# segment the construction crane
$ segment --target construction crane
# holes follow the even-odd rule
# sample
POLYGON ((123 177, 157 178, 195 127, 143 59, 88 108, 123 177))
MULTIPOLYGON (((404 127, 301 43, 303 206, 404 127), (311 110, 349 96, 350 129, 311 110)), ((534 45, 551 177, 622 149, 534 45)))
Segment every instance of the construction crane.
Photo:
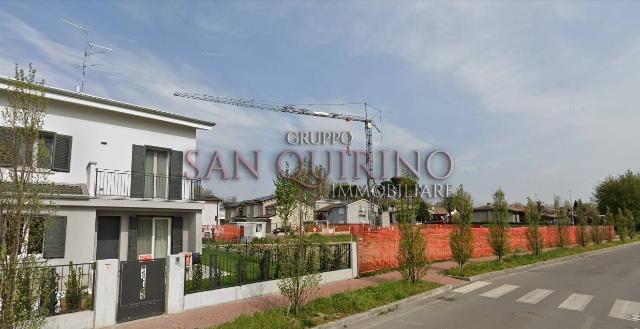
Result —
MULTIPOLYGON (((367 170, 367 188, 370 194, 375 183, 371 174, 373 171, 373 146, 372 137, 373 129, 380 130, 372 119, 369 118, 368 113, 367 104, 363 103, 365 110, 365 116, 352 115, 337 113, 318 111, 314 111, 294 105, 290 105, 274 104, 245 99, 222 97, 191 93, 181 92, 174 92, 174 96, 204 101, 241 107, 272 111, 327 118, 342 120, 349 122, 355 121, 364 123, 365 133, 366 166, 367 170)), ((368 220, 372 226, 376 225, 376 216, 373 202, 369 202, 368 220)))

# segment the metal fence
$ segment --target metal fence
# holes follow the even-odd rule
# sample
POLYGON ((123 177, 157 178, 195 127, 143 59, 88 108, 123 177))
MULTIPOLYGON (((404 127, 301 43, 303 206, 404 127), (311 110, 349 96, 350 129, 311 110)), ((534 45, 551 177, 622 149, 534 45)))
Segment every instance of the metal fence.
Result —
POLYGON ((93 309, 94 299, 95 263, 82 263, 78 264, 59 265, 51 266, 43 264, 24 266, 19 267, 16 273, 17 277, 18 294, 17 298, 21 301, 19 307, 23 307, 26 312, 38 312, 43 315, 50 316, 93 309))
POLYGON ((131 190, 132 178, 140 181, 143 186, 143 193, 144 198, 148 198, 169 199, 169 183, 178 182, 182 185, 181 190, 181 199, 194 200, 200 198, 200 193, 201 179, 191 179, 184 177, 177 177, 162 175, 139 173, 134 173, 126 171, 103 169, 96 169, 96 173, 95 194, 99 196, 126 197, 131 197, 131 190))
POLYGON ((298 254, 292 253, 292 248, 279 245, 255 245, 244 243, 245 244, 212 245, 205 248, 200 259, 195 258, 192 265, 187 267, 185 271, 185 294, 234 286, 284 278, 286 272, 283 268, 285 257, 300 257, 307 262, 307 273, 318 273, 351 268, 351 245, 347 243, 335 244, 316 244, 305 246, 304 250, 298 254))

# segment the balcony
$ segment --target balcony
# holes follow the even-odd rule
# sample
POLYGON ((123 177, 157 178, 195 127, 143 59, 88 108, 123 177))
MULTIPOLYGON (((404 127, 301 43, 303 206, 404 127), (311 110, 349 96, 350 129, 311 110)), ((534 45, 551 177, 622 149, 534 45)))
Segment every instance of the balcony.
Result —
POLYGON ((200 198, 201 183, 201 179, 191 179, 184 177, 169 176, 144 173, 134 173, 127 171, 104 169, 96 168, 95 173, 94 196, 119 197, 168 200, 196 200, 200 198))

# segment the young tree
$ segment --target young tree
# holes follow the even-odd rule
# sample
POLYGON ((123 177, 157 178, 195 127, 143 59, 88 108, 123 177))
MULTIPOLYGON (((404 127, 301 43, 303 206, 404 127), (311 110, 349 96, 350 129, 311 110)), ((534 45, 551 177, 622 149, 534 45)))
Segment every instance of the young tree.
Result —
POLYGON ((615 226, 615 219, 613 214, 608 207, 606 213, 604 220, 604 224, 606 228, 606 232, 605 237, 610 244, 612 241, 614 236, 614 232, 612 228, 613 227, 615 226))
POLYGON ((624 216, 626 220, 627 233, 629 238, 632 239, 635 237, 636 231, 636 221, 634 217, 634 215, 632 211, 628 209, 624 209, 624 216))
POLYGON ((16 66, 15 79, 8 83, 7 95, 8 104, 1 113, 0 148, 0 162, 7 167, 0 170, 0 237, 0 328, 32 328, 41 326, 47 312, 47 302, 41 302, 42 296, 47 296, 49 287, 42 283, 46 274, 44 269, 39 267, 35 257, 30 255, 31 248, 42 245, 42 235, 46 227, 46 221, 52 214, 53 206, 42 199, 51 194, 51 186, 47 181, 48 172, 38 167, 49 155, 40 137, 46 110, 44 82, 36 80, 36 71, 30 66, 26 72, 16 66))
POLYGON ((529 197, 525 209, 525 220, 528 225, 526 233, 527 242, 534 255, 538 256, 542 251, 544 244, 543 237, 539 229, 541 218, 541 208, 539 203, 535 202, 529 197))
POLYGON ((587 225, 588 223, 586 212, 586 209, 581 200, 577 200, 575 214, 576 212, 576 221, 578 225, 576 232, 576 242, 583 247, 586 246, 589 241, 589 237, 587 225))
POLYGON ((297 315, 308 301, 318 290, 318 286, 322 278, 314 265, 318 262, 318 254, 314 252, 313 246, 305 238, 301 236, 286 240, 278 250, 278 255, 280 274, 282 278, 278 282, 280 293, 288 299, 288 312, 297 315))
POLYGON ((560 200, 559 196, 554 196, 554 208, 556 212, 557 218, 557 247, 564 248, 569 242, 569 228, 570 222, 566 210, 568 207, 566 201, 564 207, 560 207, 560 200))
POLYGON ((628 235, 628 229, 627 220, 622 209, 618 208, 615 218, 615 227, 616 231, 618 234, 621 241, 624 241, 628 235))
POLYGON ((281 219, 283 228, 288 232, 290 231, 290 221, 295 211, 298 201, 299 186, 295 182, 291 180, 291 175, 288 164, 287 165, 285 171, 276 173, 276 177, 274 181, 275 189, 275 195, 277 200, 276 207, 276 213, 281 219))
POLYGON ((509 217, 509 206, 504 193, 500 188, 493 194, 493 204, 492 217, 489 229, 489 242, 495 254, 500 262, 503 260, 504 255, 508 253, 510 248, 508 231, 509 231, 508 221, 509 217))
POLYGON ((591 239, 596 245, 600 244, 603 238, 602 227, 601 228, 602 222, 598 210, 595 206, 591 205, 587 205, 586 211, 586 215, 591 225, 591 239))
POLYGON ((426 252, 426 241, 424 236, 420 227, 414 225, 416 218, 417 207, 415 202, 401 198, 396 204, 398 215, 400 238, 398 257, 398 262, 401 273, 404 279, 411 283, 417 282, 425 272, 428 264, 426 252))
POLYGON ((464 269, 464 265, 472 256, 474 251, 472 229, 471 225, 473 213, 473 201, 470 194, 464 190, 463 185, 460 184, 453 196, 452 201, 455 211, 452 217, 452 229, 449 242, 450 248, 452 252, 452 258, 458 263, 459 269, 459 273, 462 274, 464 269))
POLYGON ((304 234, 304 227, 303 223, 309 221, 313 221, 315 202, 323 197, 327 194, 328 184, 327 175, 325 169, 320 165, 314 167, 309 158, 305 158, 303 164, 294 170, 290 178, 295 184, 297 193, 296 200, 299 236, 304 234))

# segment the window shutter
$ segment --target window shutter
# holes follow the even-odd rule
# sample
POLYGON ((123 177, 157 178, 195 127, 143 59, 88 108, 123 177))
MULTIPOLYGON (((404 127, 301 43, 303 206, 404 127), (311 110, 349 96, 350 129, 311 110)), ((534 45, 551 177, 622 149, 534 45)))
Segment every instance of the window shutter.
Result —
POLYGON ((55 139, 55 143, 52 170, 56 171, 65 172, 70 172, 70 165, 72 145, 72 136, 56 134, 55 139))
POLYGON ((171 234, 171 254, 177 254, 183 251, 183 217, 172 217, 171 234))
POLYGON ((43 257, 48 259, 53 258, 64 258, 65 254, 66 231, 67 217, 54 217, 52 222, 47 229, 45 235, 45 243, 44 248, 43 257))
POLYGON ((129 218, 128 241, 128 253, 127 260, 137 260, 137 217, 131 217, 129 218))
POLYGON ((182 199, 182 183, 183 161, 183 152, 179 151, 171 151, 170 160, 169 197, 170 200, 178 200, 182 199))
POLYGON ((145 167, 145 153, 146 151, 145 146, 137 145, 132 145, 132 157, 131 178, 131 182, 130 193, 132 198, 144 198, 145 167))

